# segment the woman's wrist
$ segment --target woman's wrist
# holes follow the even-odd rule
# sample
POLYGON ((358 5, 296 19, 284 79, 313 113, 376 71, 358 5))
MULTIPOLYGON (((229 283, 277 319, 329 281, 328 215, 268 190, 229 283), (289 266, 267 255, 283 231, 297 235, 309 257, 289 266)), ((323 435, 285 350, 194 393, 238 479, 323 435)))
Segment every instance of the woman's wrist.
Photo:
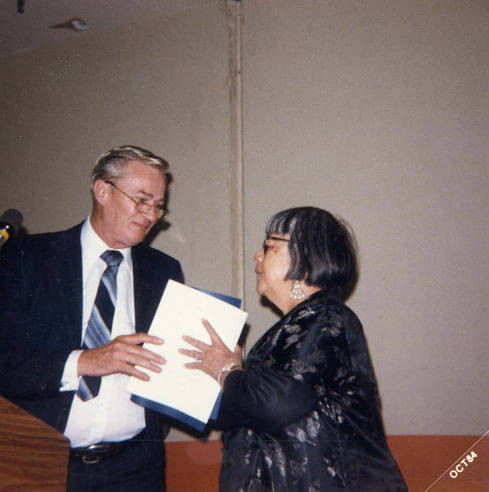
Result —
POLYGON ((226 380, 227 375, 234 370, 237 370, 242 368, 241 364, 235 361, 233 361, 229 363, 224 365, 221 370, 217 378, 218 385, 219 384, 222 388, 225 378, 226 380))

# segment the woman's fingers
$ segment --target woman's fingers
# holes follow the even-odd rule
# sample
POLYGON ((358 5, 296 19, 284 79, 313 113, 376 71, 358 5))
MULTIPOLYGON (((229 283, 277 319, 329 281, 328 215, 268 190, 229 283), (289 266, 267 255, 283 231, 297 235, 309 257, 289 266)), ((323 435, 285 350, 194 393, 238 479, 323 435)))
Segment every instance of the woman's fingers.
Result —
POLYGON ((183 335, 182 338, 183 340, 194 347, 198 348, 199 350, 203 351, 210 347, 210 346, 199 340, 194 338, 187 335, 183 335))
POLYGON ((232 365, 241 366, 241 349, 238 345, 232 352, 226 345, 212 326, 206 319, 202 319, 202 323, 208 334, 211 340, 211 344, 207 344, 199 340, 187 335, 182 336, 183 340, 197 350, 186 348, 180 348, 178 352, 194 360, 185 363, 184 366, 189 369, 197 369, 202 371, 218 381, 221 374, 224 368, 232 365))
POLYGON ((185 364, 184 363, 184 367, 188 369, 196 369, 205 372, 202 367, 202 364, 198 362, 190 362, 185 364))
POLYGON ((184 341, 197 348, 202 351, 206 351, 208 349, 213 347, 217 348, 221 348, 226 347, 224 343, 212 326, 207 320, 203 319, 202 318, 202 322, 211 339, 211 346, 199 340, 187 335, 183 335, 182 337, 184 341))
POLYGON ((202 324, 203 324, 211 339, 212 343, 212 345, 217 346, 222 346, 226 345, 224 343, 212 326, 206 319, 202 319, 202 324))
POLYGON ((192 358, 196 360, 197 361, 201 361, 203 356, 203 354, 202 352, 186 349, 181 349, 177 350, 182 354, 192 358))

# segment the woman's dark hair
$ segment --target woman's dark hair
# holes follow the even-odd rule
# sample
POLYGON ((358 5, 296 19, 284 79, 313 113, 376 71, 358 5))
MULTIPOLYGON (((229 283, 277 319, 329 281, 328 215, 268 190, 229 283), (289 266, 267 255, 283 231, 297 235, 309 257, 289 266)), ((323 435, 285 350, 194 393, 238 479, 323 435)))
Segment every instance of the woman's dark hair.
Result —
POLYGON ((347 224, 334 217, 330 212, 314 207, 297 207, 278 212, 269 221, 266 227, 266 235, 281 234, 290 236, 289 249, 291 263, 286 279, 297 280, 305 280, 306 284, 319 287, 345 299, 352 291, 357 279, 357 265, 353 234, 347 224))

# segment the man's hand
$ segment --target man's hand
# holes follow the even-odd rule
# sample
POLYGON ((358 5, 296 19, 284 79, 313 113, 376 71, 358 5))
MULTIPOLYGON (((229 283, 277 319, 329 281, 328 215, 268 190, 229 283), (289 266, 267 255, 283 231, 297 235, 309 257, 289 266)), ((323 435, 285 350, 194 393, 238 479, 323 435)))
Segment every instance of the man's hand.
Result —
POLYGON ((103 376, 118 373, 126 374, 137 378, 146 381, 150 379, 148 375, 134 367, 137 365, 157 373, 161 372, 161 365, 165 364, 166 360, 161 356, 142 347, 141 344, 146 343, 161 345, 164 341, 157 337, 149 335, 145 333, 138 333, 130 335, 119 336, 105 345, 92 349, 83 351, 78 360, 78 376, 103 376))

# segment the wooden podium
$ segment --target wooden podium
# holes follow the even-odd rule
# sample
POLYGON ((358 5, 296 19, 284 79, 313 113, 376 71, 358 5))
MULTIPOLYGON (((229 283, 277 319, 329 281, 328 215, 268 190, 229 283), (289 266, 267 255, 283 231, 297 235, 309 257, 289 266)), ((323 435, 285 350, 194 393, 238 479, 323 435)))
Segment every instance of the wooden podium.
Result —
POLYGON ((34 417, 7 400, 0 397, 0 489, 11 491, 65 491, 69 454, 69 440, 50 426, 34 417))

